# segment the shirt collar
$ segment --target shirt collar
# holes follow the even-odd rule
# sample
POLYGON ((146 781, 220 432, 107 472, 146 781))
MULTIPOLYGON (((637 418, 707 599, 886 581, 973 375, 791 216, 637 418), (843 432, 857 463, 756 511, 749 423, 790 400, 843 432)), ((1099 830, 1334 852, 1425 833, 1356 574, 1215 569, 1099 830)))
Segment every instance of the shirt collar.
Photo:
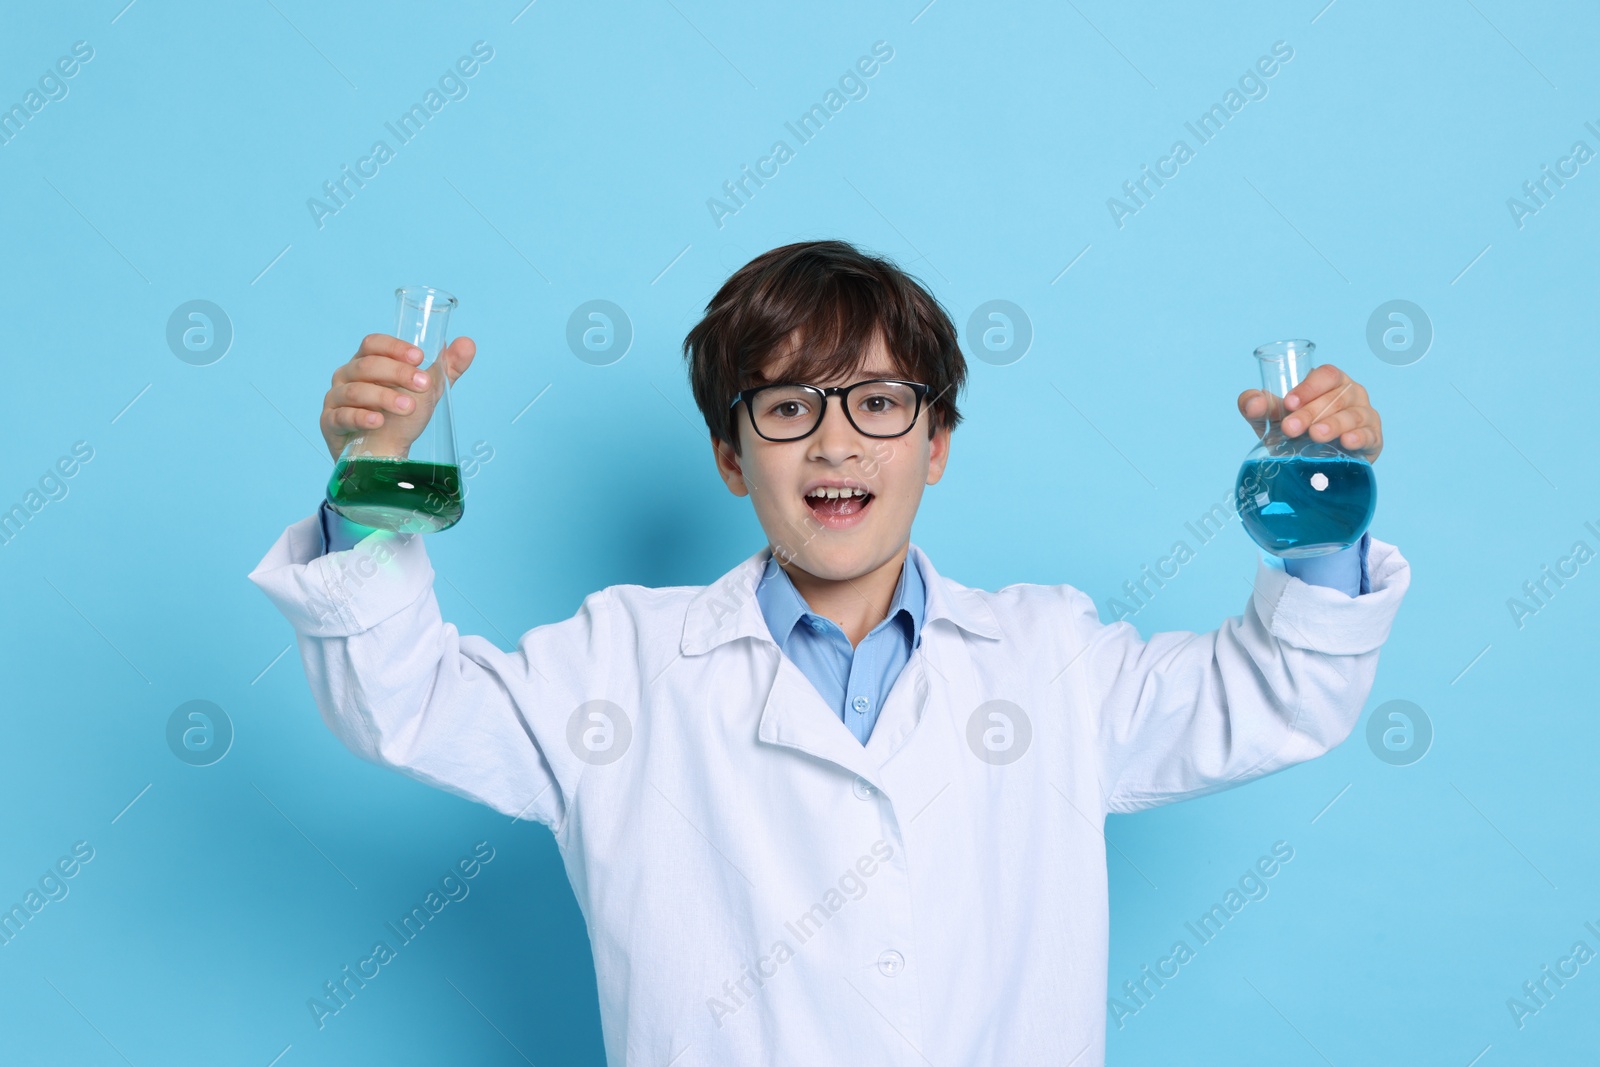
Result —
MULTIPOLYGON (((771 633, 781 648, 786 646, 795 626, 807 618, 818 618, 795 587, 789 575, 780 565, 775 556, 769 556, 756 589, 756 599, 771 633)), ((914 555, 908 551, 885 620, 893 625, 905 625, 909 631, 909 648, 917 648, 926 604, 925 583, 914 555)))
MULTIPOLYGON (((771 631, 764 618, 755 591, 773 551, 765 545, 714 582, 697 590, 687 605, 680 647, 684 655, 700 655, 722 644, 744 637, 772 641, 771 631)), ((994 640, 1002 639, 1002 630, 984 592, 964 586, 940 575, 925 553, 913 542, 907 555, 914 558, 925 593, 925 605, 919 625, 925 629, 941 619, 970 634, 994 640)))
MULTIPOLYGON (((755 587, 774 551, 769 544, 763 546, 710 585, 700 585, 683 612, 683 637, 678 646, 686 656, 696 656, 742 637, 751 637, 761 642, 774 640, 755 596, 755 587)), ((1000 620, 989 605, 990 593, 968 587, 943 576, 914 541, 906 554, 916 559, 927 603, 921 622, 924 630, 942 619, 976 637, 1001 640, 1000 620)))

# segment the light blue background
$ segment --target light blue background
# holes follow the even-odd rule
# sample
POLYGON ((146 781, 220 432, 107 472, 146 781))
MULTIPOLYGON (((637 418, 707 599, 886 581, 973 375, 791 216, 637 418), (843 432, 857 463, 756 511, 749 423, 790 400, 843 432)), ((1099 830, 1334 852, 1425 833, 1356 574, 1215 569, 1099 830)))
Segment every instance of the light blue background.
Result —
MULTIPOLYGON (((1110 1042, 1109 1063, 1546 1064, 1594 1048, 1600 1029, 1600 961, 1590 964, 1520 1030, 1505 1003, 1600 921, 1594 643, 1600 565, 1590 563, 1519 630, 1505 603, 1600 523, 1591 434, 1600 164, 1590 164, 1519 230, 1505 203, 1600 121, 1592 7, 1485 0, 1399 5, 1357 0, 1230 4, 714 3, 189 3, 100 1, 9 10, 0 44, 0 104, 10 106, 78 39, 95 57, 0 153, 7 398, 0 506, 15 504, 80 439, 96 454, 0 553, 6 679, 0 903, 10 904, 79 839, 97 855, 0 955, 0 1062, 96 1064, 600 1063, 599 1021, 585 929, 548 833, 355 760, 319 722, 285 623, 245 577, 286 524, 313 512, 330 467, 315 424, 330 374, 367 332, 391 329, 393 287, 419 281, 452 290, 481 355, 454 395, 459 443, 492 446, 460 526, 429 541, 445 617, 503 645, 609 583, 705 584, 760 547, 760 527, 717 478, 678 354, 682 338, 727 272, 762 250, 798 239, 841 237, 890 255, 925 280, 961 326, 983 301, 1014 300, 1033 322, 1032 350, 1007 367, 975 359, 950 467, 913 531, 944 572, 972 586, 1071 582, 1104 603, 1226 492, 1253 435, 1234 410, 1261 341, 1301 336, 1368 387, 1387 428, 1374 535, 1402 547, 1414 576, 1368 705, 1414 700, 1437 732, 1421 762, 1391 767, 1356 733, 1329 757, 1214 797, 1111 821, 1112 991, 1158 957, 1277 840, 1296 858, 1110 1042), (497 849, 471 889, 320 1032, 305 1004, 480 839, 497 849), (321 230, 304 204, 479 39, 495 58, 321 230), (1281 39, 1295 58, 1122 230, 1105 204, 1281 39), (881 39, 895 57, 721 229, 705 203, 881 39), (625 358, 602 368, 578 360, 564 342, 568 314, 591 298, 625 307, 637 334, 625 358), (217 302, 237 332, 228 355, 208 367, 180 362, 163 338, 169 313, 191 298, 217 302), (167 750, 167 716, 191 698, 221 704, 237 731, 226 758, 195 769, 167 750), (1396 297, 1424 307, 1437 334, 1425 359, 1396 367, 1367 349, 1368 315, 1396 297)), ((1135 617, 1140 630, 1207 630, 1244 609, 1257 554, 1235 522, 1135 617)))

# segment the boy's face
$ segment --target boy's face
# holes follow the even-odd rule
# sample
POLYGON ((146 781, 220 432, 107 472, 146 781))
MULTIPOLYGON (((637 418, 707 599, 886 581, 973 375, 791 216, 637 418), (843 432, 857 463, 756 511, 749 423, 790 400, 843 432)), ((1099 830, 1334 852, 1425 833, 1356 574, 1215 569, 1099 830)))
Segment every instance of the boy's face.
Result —
MULTIPOLYGON (((828 397, 822 423, 809 437, 787 442, 770 442, 756 434, 744 404, 737 406, 740 448, 714 441, 719 472, 733 494, 750 496, 758 519, 778 559, 823 580, 844 581, 861 577, 893 561, 905 547, 924 487, 940 480, 947 461, 950 437, 948 428, 929 434, 930 414, 926 400, 910 432, 895 438, 875 438, 859 433, 844 415, 841 397, 828 397), (871 495, 865 501, 842 499, 832 501, 807 495, 819 486, 841 485, 864 489, 871 495)), ((861 369, 847 380, 808 380, 802 372, 794 376, 806 384, 826 387, 875 378, 908 378, 893 362, 881 338, 876 338, 861 369)))

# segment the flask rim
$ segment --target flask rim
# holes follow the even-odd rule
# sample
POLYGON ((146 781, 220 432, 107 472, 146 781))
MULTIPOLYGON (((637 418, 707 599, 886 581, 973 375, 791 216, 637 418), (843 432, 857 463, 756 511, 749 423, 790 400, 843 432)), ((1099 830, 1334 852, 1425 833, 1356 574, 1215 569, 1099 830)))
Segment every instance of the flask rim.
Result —
POLYGON ((395 290, 396 297, 408 305, 420 309, 428 305, 428 297, 432 297, 432 307, 437 310, 452 310, 458 306, 459 302, 455 296, 444 290, 425 285, 401 286, 395 290))
POLYGON ((1316 344, 1308 339, 1299 338, 1269 342, 1256 348, 1253 354, 1259 361, 1278 363, 1298 354, 1308 358, 1315 352, 1316 344))

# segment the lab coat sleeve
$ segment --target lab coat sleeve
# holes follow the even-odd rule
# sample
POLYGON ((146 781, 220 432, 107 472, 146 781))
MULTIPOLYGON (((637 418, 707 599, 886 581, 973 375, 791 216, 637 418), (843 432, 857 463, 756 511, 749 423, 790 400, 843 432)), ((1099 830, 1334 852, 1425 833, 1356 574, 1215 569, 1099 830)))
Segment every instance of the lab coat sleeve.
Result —
POLYGON ((610 651, 610 591, 592 593, 572 618, 531 629, 509 653, 481 637, 461 634, 441 617, 423 536, 374 532, 349 549, 323 554, 317 515, 290 525, 249 576, 293 625, 307 678, 325 724, 355 755, 512 816, 536 820, 560 832, 584 765, 566 741, 568 720, 578 705, 606 694, 594 691, 610 651))
POLYGON ((1369 546, 1370 592, 1357 596, 1307 582, 1261 563, 1245 611, 1209 633, 1165 632, 1144 640, 1129 622, 1100 623, 1093 601, 1078 593, 1073 660, 1082 698, 1090 702, 1100 758, 1100 782, 1109 812, 1129 812, 1220 791, 1321 755, 1342 742, 1354 728, 1374 681, 1379 654, 1410 580, 1410 566, 1395 547, 1373 538, 1369 546))

